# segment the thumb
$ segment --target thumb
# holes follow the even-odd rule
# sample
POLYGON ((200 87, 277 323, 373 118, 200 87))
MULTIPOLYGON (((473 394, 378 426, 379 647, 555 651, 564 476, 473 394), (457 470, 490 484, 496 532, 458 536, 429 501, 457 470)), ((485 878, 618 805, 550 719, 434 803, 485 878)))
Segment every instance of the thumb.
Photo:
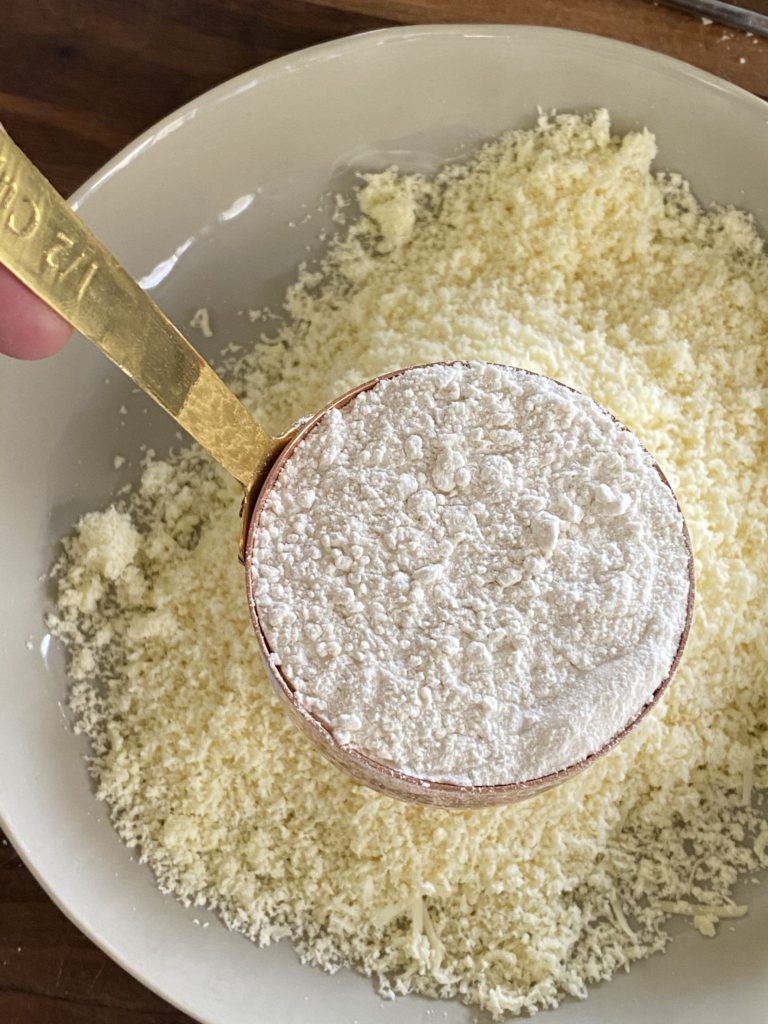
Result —
POLYGON ((0 352, 21 359, 37 359, 52 355, 64 346, 71 333, 72 328, 4 267, 0 265, 0 352))
MULTIPOLYGON (((0 264, 0 353, 23 359, 39 359, 53 354, 63 347, 73 329, 4 267, 0 264)), ((0 123, 0 132, 5 130, 0 123)))

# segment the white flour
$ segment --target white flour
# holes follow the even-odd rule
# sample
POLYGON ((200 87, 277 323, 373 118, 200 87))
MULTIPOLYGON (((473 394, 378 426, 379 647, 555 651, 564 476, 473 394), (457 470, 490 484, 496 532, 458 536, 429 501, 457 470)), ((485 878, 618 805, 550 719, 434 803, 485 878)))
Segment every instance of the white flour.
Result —
POLYGON ((565 768, 599 749, 634 718, 670 670, 684 628, 689 589, 688 550, 677 502, 637 440, 590 399, 541 376, 499 366, 477 363, 421 367, 383 381, 322 421, 291 456, 264 506, 252 567, 257 604, 267 639, 301 702, 344 743, 421 779, 488 786, 534 778, 565 768))

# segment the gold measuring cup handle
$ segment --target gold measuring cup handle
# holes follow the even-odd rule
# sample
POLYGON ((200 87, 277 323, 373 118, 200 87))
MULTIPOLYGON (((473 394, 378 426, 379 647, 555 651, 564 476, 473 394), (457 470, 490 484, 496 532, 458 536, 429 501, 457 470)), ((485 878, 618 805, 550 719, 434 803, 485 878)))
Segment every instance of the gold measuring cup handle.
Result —
POLYGON ((70 207, 12 140, 0 130, 0 262, 124 371, 247 489, 247 502, 257 490, 285 440, 272 437, 254 419, 224 383, 70 207))

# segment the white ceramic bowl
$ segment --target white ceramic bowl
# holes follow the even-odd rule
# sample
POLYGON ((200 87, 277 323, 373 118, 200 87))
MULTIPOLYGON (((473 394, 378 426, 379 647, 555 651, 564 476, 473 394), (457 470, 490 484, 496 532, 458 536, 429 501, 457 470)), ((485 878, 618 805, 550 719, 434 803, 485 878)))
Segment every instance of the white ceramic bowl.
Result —
MULTIPOLYGON (((250 339, 255 331, 237 311, 278 300, 321 220, 286 230, 324 191, 349 188, 354 170, 398 165, 405 170, 432 170, 444 159, 510 127, 529 125, 538 107, 583 110, 607 105, 619 130, 649 125, 660 140, 659 165, 680 170, 692 181, 699 198, 743 205, 768 224, 768 105, 733 86, 663 56, 605 39, 555 30, 509 26, 441 26, 385 31, 322 45, 255 70, 221 86, 172 115, 117 156, 75 195, 74 203, 97 232, 181 326, 202 305, 211 309, 215 339, 200 346, 206 355, 228 341, 250 339)), ((161 449, 173 439, 173 427, 91 346, 79 339, 53 360, 39 365, 0 365, 0 567, 0 649, 4 674, 0 683, 0 805, 3 827, 53 899, 102 948, 155 991, 202 1021, 219 1024, 312 1022, 316 1024, 416 1024, 436 1015, 448 1023, 472 1019, 465 1007, 411 998, 383 1005, 365 979, 345 970, 332 977, 300 965, 286 943, 263 951, 217 924, 196 928, 192 919, 209 920, 157 892, 148 871, 131 860, 92 794, 82 759, 84 744, 70 733, 62 707, 66 687, 62 656, 45 634, 43 615, 51 596, 45 578, 60 539, 82 512, 106 504, 117 486, 136 473, 135 456, 142 442, 161 449), (113 470, 116 452, 130 457, 129 469, 113 470)), ((768 1002, 768 887, 749 887, 750 915, 708 941, 683 924, 671 949, 595 990, 586 1004, 568 1003, 553 1013, 558 1024, 669 1022, 764 1024, 768 1002)))

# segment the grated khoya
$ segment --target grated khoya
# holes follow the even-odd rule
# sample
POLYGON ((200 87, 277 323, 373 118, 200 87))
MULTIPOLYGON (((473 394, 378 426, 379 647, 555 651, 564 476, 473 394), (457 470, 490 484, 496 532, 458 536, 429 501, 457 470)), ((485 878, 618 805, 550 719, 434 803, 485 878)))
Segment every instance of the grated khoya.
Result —
POLYGON ((197 905, 214 906, 228 924, 262 944, 290 935, 305 962, 331 970, 349 962, 373 977, 385 994, 415 992, 464 1000, 497 1016, 548 1007, 667 945, 668 916, 681 913, 705 934, 747 910, 731 898, 737 877, 767 864, 768 704, 768 468, 765 406, 768 365, 768 259, 750 217, 733 209, 702 210, 679 175, 652 172, 655 142, 648 131, 612 137, 607 113, 541 119, 530 131, 511 133, 431 179, 388 172, 368 177, 358 195, 360 214, 320 267, 303 273, 286 298, 286 319, 269 345, 257 345, 238 368, 245 400, 276 430, 367 378, 405 365, 457 359, 494 360, 544 373, 589 394, 629 426, 667 470, 691 530, 697 565, 698 605, 684 663, 659 707, 620 747, 568 784, 521 805, 471 812, 407 806, 353 784, 312 750, 279 708, 259 665, 235 557, 237 489, 196 451, 147 465, 140 486, 115 508, 87 515, 67 542, 54 625, 71 654, 72 708, 93 746, 92 772, 119 834, 152 866, 161 888, 197 905))

